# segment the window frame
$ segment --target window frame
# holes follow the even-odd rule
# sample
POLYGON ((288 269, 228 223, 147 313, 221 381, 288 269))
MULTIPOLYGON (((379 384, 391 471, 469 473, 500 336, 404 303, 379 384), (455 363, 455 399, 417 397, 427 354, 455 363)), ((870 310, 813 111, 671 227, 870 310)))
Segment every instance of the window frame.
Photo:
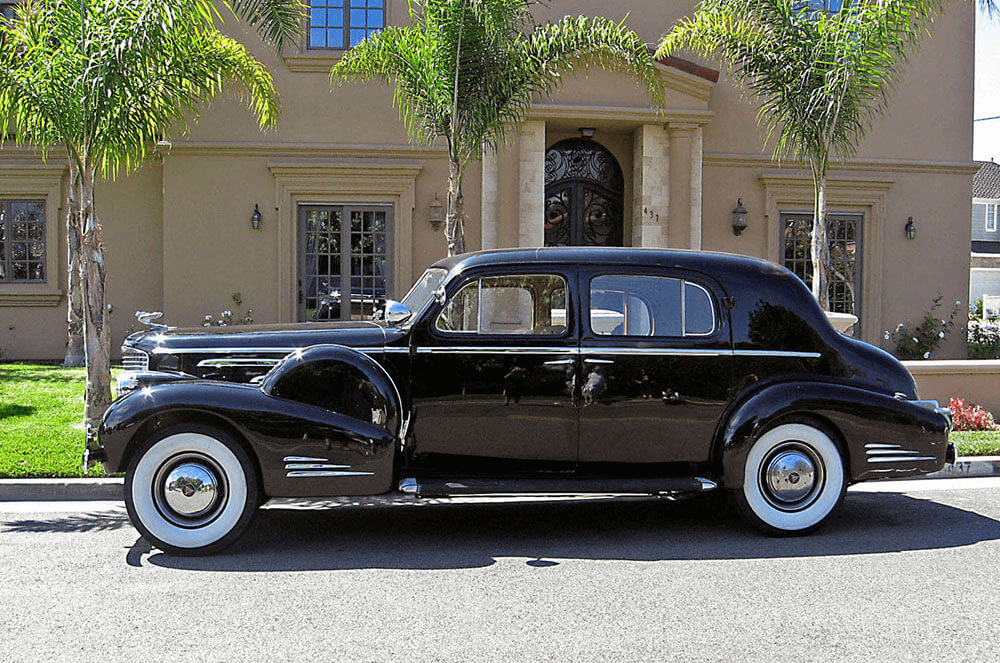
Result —
MULTIPOLYGON (((621 338, 634 339, 649 338, 666 339, 703 339, 715 336, 721 328, 721 320, 718 307, 718 299, 713 293, 711 289, 703 284, 681 275, 668 275, 639 272, 599 271, 590 275, 587 285, 587 310, 584 316, 587 322, 587 331, 595 338, 610 339, 621 338), (657 334, 653 333, 646 335, 614 334, 599 332, 593 328, 591 315, 592 307, 592 295, 594 291, 594 280, 604 277, 646 278, 669 279, 680 283, 680 335, 657 334), (698 288, 708 296, 712 317, 712 326, 710 331, 705 333, 688 333, 687 329, 686 306, 686 289, 688 285, 698 288)), ((653 323, 652 332, 656 330, 656 319, 650 306, 650 316, 653 323)))
POLYGON ((60 242, 59 233, 65 226, 59 221, 63 203, 62 185, 67 169, 65 165, 23 162, 0 163, 0 198, 8 200, 23 200, 27 199, 44 200, 45 267, 46 281, 0 281, 0 306, 46 307, 59 305, 63 301, 64 292, 59 288, 64 278, 59 259, 60 252, 65 250, 60 242))
MULTIPOLYGON (((435 308, 429 317, 427 327, 433 336, 449 338, 476 339, 492 338, 509 339, 514 338, 540 340, 553 340, 564 339, 571 334, 573 328, 572 277, 561 271, 555 270, 526 271, 517 270, 509 273, 485 272, 471 274, 462 280, 441 305, 435 308), (547 334, 534 333, 530 330, 526 332, 512 332, 480 331, 482 324, 482 280, 492 278, 504 279, 532 277, 556 277, 562 280, 566 295, 565 310, 566 319, 563 331, 559 333, 547 334), (477 330, 449 330, 438 327, 438 322, 454 299, 472 283, 478 283, 477 292, 477 330)), ((534 319, 534 299, 531 312, 534 319)))
POLYGON ((997 232, 998 228, 998 217, 1000 217, 1000 201, 993 200, 995 201, 984 202, 986 214, 985 213, 984 228, 985 232, 997 232), (990 223, 991 211, 992 213, 992 228, 990 223))
POLYGON ((0 254, 0 283, 9 285, 14 284, 47 284, 50 277, 47 258, 50 248, 48 244, 46 235, 47 225, 46 202, 44 198, 17 198, 0 195, 0 234, 3 238, 0 254), (42 226, 41 239, 37 240, 17 240, 13 236, 13 230, 11 225, 13 221, 13 208, 14 204, 34 204, 41 207, 40 221, 35 222, 42 226), (41 244, 42 252, 42 260, 31 260, 29 255, 24 261, 15 261, 12 255, 11 245, 17 242, 26 243, 29 247, 37 241, 41 244), (29 266, 33 262, 41 262, 43 269, 43 278, 39 279, 30 278, 22 279, 13 278, 15 262, 26 262, 29 266))
MULTIPOLYGON (((865 269, 864 259, 865 253, 865 233, 867 222, 867 216, 862 212, 836 210, 827 212, 828 223, 831 219, 851 217, 856 218, 858 222, 854 230, 855 249, 854 254, 854 266, 855 278, 852 284, 853 292, 853 311, 842 311, 856 316, 860 322, 864 313, 862 295, 864 291, 865 269)), ((795 272, 793 268, 788 266, 785 254, 787 247, 786 231, 788 218, 807 219, 811 227, 814 211, 791 210, 781 209, 779 216, 779 222, 781 229, 781 240, 782 252, 779 264, 795 272)), ((800 277, 804 284, 811 289, 811 282, 800 277)), ((827 286, 831 287, 835 284, 832 274, 827 286)), ((834 238, 828 233, 828 242, 832 242, 834 238)), ((811 261, 807 258, 806 267, 811 266, 811 261)), ((811 239, 811 228, 808 235, 811 239)))
MULTIPOLYGON (((305 49, 311 51, 344 52, 353 47, 351 36, 352 30, 365 30, 365 36, 383 29, 387 26, 387 17, 389 0, 381 0, 382 7, 369 7, 367 3, 372 0, 360 0, 366 4, 363 8, 355 8, 352 4, 355 0, 339 0, 344 4, 341 8, 343 13, 341 26, 342 46, 313 45, 313 30, 324 30, 326 38, 332 32, 336 32, 337 26, 322 25, 314 28, 312 21, 314 7, 310 3, 306 12, 305 49), (367 12, 375 10, 382 11, 382 25, 376 29, 366 25, 359 28, 352 26, 351 15, 354 10, 362 11, 367 12)), ((328 12, 339 8, 325 4, 314 9, 323 9, 328 12)), ((335 0, 317 0, 328 3, 335 0)))

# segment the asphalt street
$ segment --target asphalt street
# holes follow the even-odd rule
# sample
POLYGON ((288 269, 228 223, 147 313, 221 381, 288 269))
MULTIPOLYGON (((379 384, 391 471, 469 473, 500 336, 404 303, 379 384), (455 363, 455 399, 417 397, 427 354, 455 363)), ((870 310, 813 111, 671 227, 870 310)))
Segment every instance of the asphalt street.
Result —
POLYGON ((379 500, 277 502, 262 510, 249 533, 226 554, 205 558, 173 557, 151 548, 130 525, 120 502, 0 502, 0 661, 391 661, 995 661, 1000 641, 1000 478, 862 484, 850 491, 843 507, 813 536, 778 539, 758 535, 714 497, 675 502, 651 499, 456 501, 390 504, 379 500))

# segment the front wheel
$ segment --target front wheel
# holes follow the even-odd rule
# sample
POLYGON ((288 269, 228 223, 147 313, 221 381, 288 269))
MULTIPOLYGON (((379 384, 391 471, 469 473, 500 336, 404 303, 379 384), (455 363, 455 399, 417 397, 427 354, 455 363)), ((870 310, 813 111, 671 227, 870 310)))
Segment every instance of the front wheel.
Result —
POLYGON ((733 492, 738 507, 754 525, 770 534, 795 534, 808 532, 818 526, 842 500, 846 491, 844 463, 838 447, 828 434, 816 427, 802 423, 786 423, 770 429, 754 441, 746 458, 742 488, 733 492))
POLYGON ((260 501, 256 468, 245 449, 230 436, 219 430, 205 426, 189 425, 161 431, 142 443, 132 456, 126 469, 125 502, 132 523, 150 543, 167 552, 184 555, 210 554, 224 548, 241 535, 249 525, 260 501))

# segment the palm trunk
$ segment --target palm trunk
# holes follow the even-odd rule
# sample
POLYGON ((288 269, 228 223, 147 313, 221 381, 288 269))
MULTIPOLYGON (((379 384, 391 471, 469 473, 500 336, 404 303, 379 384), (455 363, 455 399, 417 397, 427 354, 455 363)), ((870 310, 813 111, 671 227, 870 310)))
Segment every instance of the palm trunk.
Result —
POLYGON ((83 230, 81 252, 84 299, 84 332, 87 374, 85 418, 88 428, 97 427, 101 417, 111 402, 110 345, 110 333, 105 288, 105 265, 103 247, 100 237, 100 227, 94 210, 94 195, 95 167, 85 159, 82 176, 80 180, 80 216, 83 230))
POLYGON ((465 252, 463 213, 463 202, 461 190, 461 170, 457 161, 451 161, 449 165, 448 204, 445 226, 445 237, 447 242, 448 256, 460 254, 465 252))
POLYGON ((815 203, 811 249, 811 260, 813 269, 812 292, 824 311, 829 311, 829 287, 828 283, 829 249, 826 218, 826 175, 814 175, 815 187, 815 203))
POLYGON ((66 355, 62 364, 66 367, 77 367, 85 365, 83 326, 83 294, 80 258, 81 254, 81 236, 82 228, 79 197, 81 190, 78 185, 81 175, 72 157, 70 163, 70 180, 72 184, 69 190, 69 201, 67 217, 68 279, 67 312, 67 326, 68 334, 66 355))

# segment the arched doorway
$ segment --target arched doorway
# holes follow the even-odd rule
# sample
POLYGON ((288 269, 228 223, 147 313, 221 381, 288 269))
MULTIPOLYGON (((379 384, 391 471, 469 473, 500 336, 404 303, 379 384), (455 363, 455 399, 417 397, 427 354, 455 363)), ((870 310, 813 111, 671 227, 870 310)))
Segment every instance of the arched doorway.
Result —
POLYGON ((621 167, 610 151, 592 139, 584 138, 570 138, 557 143, 545 152, 545 217, 544 246, 623 246, 623 225, 624 185, 621 167))

